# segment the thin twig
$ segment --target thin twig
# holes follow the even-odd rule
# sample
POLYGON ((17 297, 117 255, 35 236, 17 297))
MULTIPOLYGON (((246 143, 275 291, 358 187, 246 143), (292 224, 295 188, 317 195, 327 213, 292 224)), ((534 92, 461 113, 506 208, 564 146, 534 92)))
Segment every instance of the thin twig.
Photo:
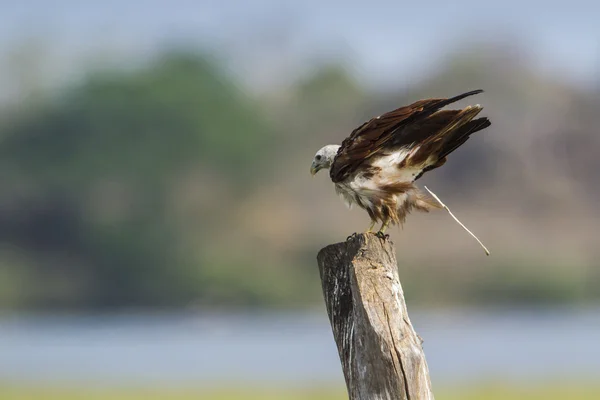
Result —
POLYGON ((445 208, 452 218, 476 240, 484 250, 487 256, 491 255, 489 251, 481 241, 462 223, 458 220, 458 219, 451 211, 440 199, 437 195, 430 190, 427 186, 423 186, 440 204, 443 208, 445 208))

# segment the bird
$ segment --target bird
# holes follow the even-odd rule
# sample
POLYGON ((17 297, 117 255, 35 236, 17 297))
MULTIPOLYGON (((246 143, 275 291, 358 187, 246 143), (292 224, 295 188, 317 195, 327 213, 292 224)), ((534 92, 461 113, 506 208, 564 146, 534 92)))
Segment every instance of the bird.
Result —
POLYGON ((366 232, 382 237, 389 225, 403 225, 408 214, 413 210, 424 212, 445 207, 442 203, 425 194, 414 183, 427 172, 440 167, 447 161, 448 155, 466 142, 472 134, 490 126, 492 122, 486 117, 476 118, 483 108, 478 104, 458 109, 442 109, 452 103, 483 92, 479 88, 450 98, 435 98, 423 99, 372 118, 356 128, 340 145, 334 144, 326 145, 317 151, 311 163, 310 172, 313 176, 323 169, 329 169, 329 175, 337 192, 350 208, 355 204, 366 211, 372 221, 366 232), (372 231, 379 221, 382 225, 376 233, 372 231))

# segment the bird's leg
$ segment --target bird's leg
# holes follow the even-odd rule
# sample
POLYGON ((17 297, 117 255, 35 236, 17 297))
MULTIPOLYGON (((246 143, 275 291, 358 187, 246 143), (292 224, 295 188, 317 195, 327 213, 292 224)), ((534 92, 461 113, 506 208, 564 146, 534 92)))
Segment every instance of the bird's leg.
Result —
POLYGON ((377 233, 377 236, 381 238, 385 238, 386 234, 385 236, 384 233, 388 226, 390 221, 389 218, 385 218, 387 219, 383 222, 381 227, 377 233))
POLYGON ((372 223, 371 224, 365 233, 372 233, 374 227, 376 222, 376 220, 372 220, 372 223))

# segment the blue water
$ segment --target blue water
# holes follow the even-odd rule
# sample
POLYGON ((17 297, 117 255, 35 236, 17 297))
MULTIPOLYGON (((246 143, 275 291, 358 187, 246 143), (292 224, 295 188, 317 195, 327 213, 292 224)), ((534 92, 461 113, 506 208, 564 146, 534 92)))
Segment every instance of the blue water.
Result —
MULTIPOLYGON (((217 315, 213 314, 135 314, 104 317, 16 316, 0 318, 0 381, 52 382, 86 382, 104 384, 143 382, 166 384, 186 382, 201 385, 227 381, 292 384, 343 383, 337 353, 325 312, 309 314, 302 313, 217 315)), ((411 319, 417 331, 425 341, 424 346, 432 378, 436 382, 474 381, 489 378, 507 380, 569 378, 600 378, 600 310, 494 311, 412 312, 411 319)))

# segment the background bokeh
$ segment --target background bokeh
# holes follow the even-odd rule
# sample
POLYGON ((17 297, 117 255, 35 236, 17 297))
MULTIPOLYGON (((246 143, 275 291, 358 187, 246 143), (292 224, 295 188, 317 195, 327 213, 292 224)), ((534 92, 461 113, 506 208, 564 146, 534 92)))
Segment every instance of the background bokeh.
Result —
POLYGON ((60 398, 344 399, 344 384, 324 308, 315 259, 318 249, 368 227, 368 215, 357 209, 349 211, 335 194, 326 172, 311 177, 308 170, 314 153, 324 144, 339 143, 363 120, 425 97, 448 97, 477 88, 486 92, 458 104, 480 103, 493 124, 451 155, 447 164, 422 178, 491 249, 490 258, 444 212, 410 216, 404 228, 389 232, 397 248, 400 275, 415 327, 423 338, 437 399, 554 398, 600 398, 600 230, 600 134, 597 121, 600 110, 600 7, 597 2, 576 0, 563 5, 539 1, 371 2, 358 5, 339 0, 294 2, 260 1, 59 1, 26 0, 2 3, 0 15, 0 393, 1 399, 60 398))

